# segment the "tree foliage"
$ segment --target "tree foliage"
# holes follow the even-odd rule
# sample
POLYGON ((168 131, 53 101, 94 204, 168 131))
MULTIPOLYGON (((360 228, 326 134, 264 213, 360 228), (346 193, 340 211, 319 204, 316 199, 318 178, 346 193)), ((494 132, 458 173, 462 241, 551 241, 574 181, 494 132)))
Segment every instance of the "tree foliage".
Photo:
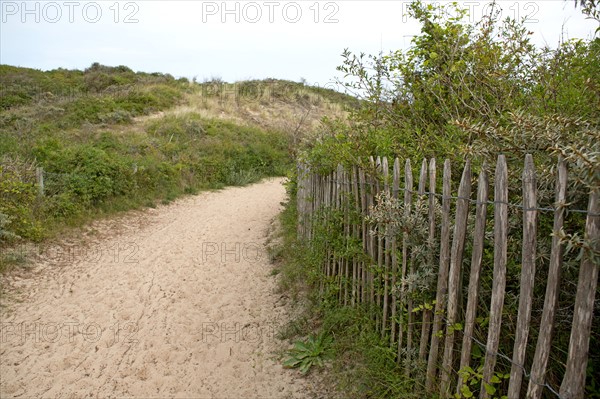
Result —
POLYGON ((486 154, 514 151, 517 146, 526 152, 530 138, 538 143, 534 152, 549 154, 557 151, 557 147, 580 147, 591 137, 597 137, 600 124, 600 39, 566 41, 554 48, 536 48, 531 41, 531 33, 522 22, 511 19, 500 20, 499 10, 493 10, 478 23, 472 24, 465 22, 466 10, 457 9, 453 17, 448 17, 433 6, 416 1, 409 6, 410 15, 421 23, 421 33, 413 38, 411 48, 378 55, 355 54, 346 49, 343 54, 343 64, 337 68, 345 75, 344 85, 364 99, 359 108, 352 112, 351 125, 344 127, 329 120, 327 133, 310 142, 305 153, 306 158, 331 165, 347 162, 355 163, 369 155, 398 155, 404 158, 418 159, 428 157, 459 159, 477 155, 484 159, 486 154), (487 130, 509 129, 513 124, 515 115, 524 115, 544 122, 523 130, 520 142, 499 141, 492 135, 474 133, 473 128, 485 126, 487 130), (550 139, 540 144, 541 125, 558 123, 565 132, 558 143, 550 139), (586 135, 565 134, 574 124, 586 124, 586 135), (486 148, 487 152, 473 153, 477 148, 486 148))

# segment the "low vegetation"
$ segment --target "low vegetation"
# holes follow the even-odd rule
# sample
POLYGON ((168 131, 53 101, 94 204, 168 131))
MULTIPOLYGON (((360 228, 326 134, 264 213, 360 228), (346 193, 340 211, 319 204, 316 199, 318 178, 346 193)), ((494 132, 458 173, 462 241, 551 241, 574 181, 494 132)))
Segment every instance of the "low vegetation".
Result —
MULTIPOLYGON (((125 66, 109 67, 95 63, 84 71, 60 69, 46 72, 0 64, 0 85, 3 89, 0 116, 0 247, 5 248, 29 241, 38 241, 54 236, 65 227, 78 225, 99 216, 134 208, 169 202, 181 195, 231 185, 243 185, 257 181, 264 177, 285 175, 293 163, 294 146, 306 133, 319 127, 321 117, 343 117, 345 104, 351 104, 347 97, 329 90, 307 87, 299 83, 272 80, 229 83, 212 81, 199 84, 165 74, 134 72, 125 66), (40 191, 35 171, 43 168, 43 195, 40 191)), ((1 261, 0 270, 12 262, 9 250, 1 261)))
MULTIPOLYGON (((329 397, 350 398, 386 398, 391 397, 414 398, 423 398, 423 393, 414 389, 413 381, 405 379, 403 369, 397 363, 395 357, 396 351, 389 347, 389 341, 384 342, 372 319, 375 310, 358 307, 342 307, 338 305, 338 284, 328 285, 322 290, 320 285, 324 251, 327 244, 333 242, 342 242, 342 237, 319 234, 309 242, 297 239, 297 209, 293 199, 287 205, 281 216, 282 234, 281 252, 284 256, 279 263, 281 289, 291 296, 302 308, 298 316, 288 323, 279 334, 279 338, 288 340, 295 346, 283 356, 284 364, 299 366, 303 364, 297 353, 308 356, 315 351, 296 347, 299 341, 305 346, 317 337, 332 337, 331 341, 327 342, 325 355, 310 363, 325 363, 326 369, 317 368, 321 382, 329 397)), ((296 189, 295 184, 292 180, 288 186, 289 197, 294 198, 296 189)), ((334 230, 336 226, 330 226, 329 234, 334 230)))

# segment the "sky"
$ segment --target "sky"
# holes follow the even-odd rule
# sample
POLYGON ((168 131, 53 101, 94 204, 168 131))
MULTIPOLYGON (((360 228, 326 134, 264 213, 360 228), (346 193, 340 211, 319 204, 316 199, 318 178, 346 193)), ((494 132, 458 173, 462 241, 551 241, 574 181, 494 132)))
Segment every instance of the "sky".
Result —
MULTIPOLYGON (((304 79, 308 84, 330 88, 335 78, 341 76, 336 67, 342 63, 341 53, 346 48, 355 53, 375 54, 407 48, 412 37, 419 33, 419 25, 405 14, 409 1, 370 1, 366 0, 322 1, 178 1, 150 0, 46 1, 0 0, 0 63, 46 70, 58 68, 85 69, 95 62, 110 66, 125 65, 136 71, 169 73, 176 77, 195 78, 200 81, 217 77, 229 82, 248 79, 276 78, 297 81, 304 79)), ((547 45, 555 47, 561 38, 591 38, 599 23, 585 18, 572 0, 516 1, 498 1, 503 17, 528 18, 527 27, 534 33, 533 40, 539 46, 547 45)), ((481 17, 489 2, 458 1, 458 5, 472 10, 470 17, 473 21, 481 17)), ((449 1, 437 1, 443 6, 449 1)))

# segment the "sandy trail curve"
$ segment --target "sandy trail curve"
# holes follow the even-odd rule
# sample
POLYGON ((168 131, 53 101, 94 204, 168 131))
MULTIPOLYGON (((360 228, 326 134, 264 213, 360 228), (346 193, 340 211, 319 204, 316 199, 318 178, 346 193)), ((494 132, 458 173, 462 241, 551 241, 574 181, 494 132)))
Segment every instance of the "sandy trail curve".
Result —
POLYGON ((142 398, 182 397, 197 398, 296 398, 313 396, 295 371, 283 369, 273 358, 273 350, 281 345, 273 335, 288 317, 282 296, 276 293, 276 283, 265 247, 267 229, 280 210, 286 194, 281 179, 272 179, 247 187, 229 188, 182 199, 170 205, 127 215, 116 225, 120 231, 83 238, 45 250, 28 278, 12 277, 5 285, 5 293, 2 298, 0 348, 0 397, 37 398, 129 397, 142 398))

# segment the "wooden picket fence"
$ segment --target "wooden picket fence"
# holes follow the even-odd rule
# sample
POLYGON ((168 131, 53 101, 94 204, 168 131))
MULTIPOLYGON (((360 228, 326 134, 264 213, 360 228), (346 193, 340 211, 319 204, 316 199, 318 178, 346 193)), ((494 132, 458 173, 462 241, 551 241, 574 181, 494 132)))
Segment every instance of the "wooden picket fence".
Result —
MULTIPOLYGON (((472 365, 473 344, 486 346, 479 398, 488 398, 493 385, 497 358, 501 356, 511 364, 507 396, 511 399, 522 397, 540 398, 542 394, 562 398, 583 398, 591 330, 599 268, 591 256, 584 255, 581 261, 566 365, 560 388, 550 386, 545 379, 554 330, 564 246, 558 235, 553 234, 544 304, 533 359, 529 359, 530 369, 525 370, 534 288, 538 212, 536 178, 532 155, 526 155, 522 180, 523 204, 516 204, 523 212, 522 252, 519 301, 513 352, 511 357, 498 352, 500 339, 507 275, 508 207, 516 205, 508 202, 508 172, 505 156, 499 155, 495 171, 493 201, 488 199, 489 175, 484 169, 477 178, 476 200, 472 200, 472 175, 470 161, 465 163, 457 194, 453 196, 451 190, 451 166, 448 160, 443 163, 442 194, 436 193, 437 171, 435 159, 422 162, 417 190, 413 190, 413 174, 408 159, 402 172, 399 158, 395 160, 390 174, 387 158, 371 159, 371 167, 366 170, 355 166, 348 170, 340 166, 330 175, 314 174, 308 165, 298 164, 298 236, 309 242, 314 238, 319 217, 327 209, 337 211, 344 236, 363 246, 359 255, 339 254, 328 248, 323 267, 324 279, 339 286, 339 301, 347 306, 370 305, 378 309, 376 321, 383 337, 389 337, 400 363, 405 362, 406 375, 411 376, 413 362, 405 360, 409 357, 423 365, 425 388, 431 392, 437 391, 444 398, 461 392, 463 381, 458 371, 472 365), (428 245, 436 245, 439 255, 432 263, 439 264, 435 302, 418 312, 412 311, 417 304, 404 296, 407 275, 416 271, 407 233, 385 235, 386 227, 368 218, 377 202, 377 195, 384 192, 404 203, 404 209, 410 212, 417 195, 428 202, 428 245), (477 314, 488 208, 493 208, 493 277, 490 296, 487 342, 475 342, 473 335, 477 314), (474 204, 471 253, 467 254, 465 248, 471 204, 474 204), (441 221, 436 220, 436 197, 441 197, 441 221), (467 290, 461 286, 464 272, 469 272, 467 290), (463 259, 470 255, 470 267, 465 270, 463 259)), ((558 160, 553 231, 561 231, 565 217, 567 198, 567 169, 563 160, 558 160)), ((600 224, 598 191, 590 193, 584 235, 597 253, 600 224)))

